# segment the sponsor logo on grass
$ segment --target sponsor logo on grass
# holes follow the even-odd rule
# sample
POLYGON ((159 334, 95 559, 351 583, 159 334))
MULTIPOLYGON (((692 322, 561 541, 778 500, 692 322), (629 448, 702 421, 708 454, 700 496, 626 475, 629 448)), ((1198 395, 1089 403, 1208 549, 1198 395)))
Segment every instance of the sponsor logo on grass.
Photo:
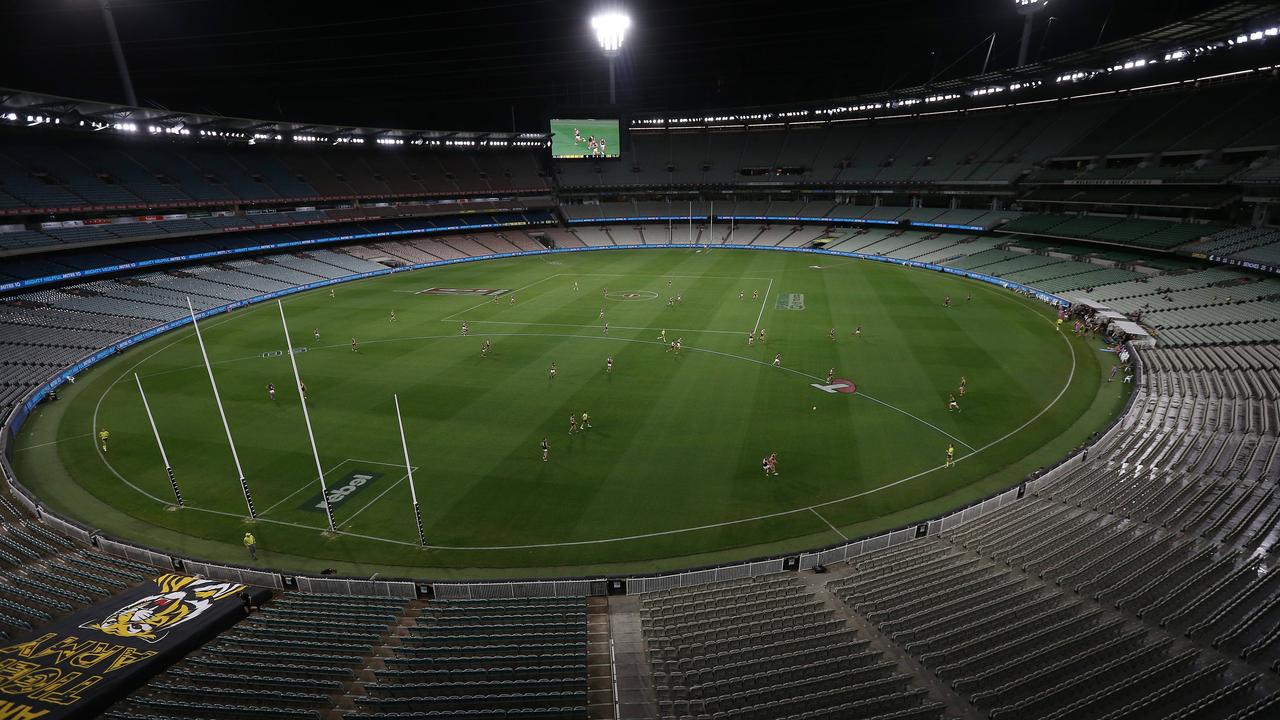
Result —
MULTIPOLYGON (((266 358, 281 357, 286 352, 283 350, 275 350, 262 353, 262 357, 266 358)), ((308 351, 308 347, 301 346, 293 349, 292 354, 296 355, 304 353, 308 351)))
POLYGON ((605 296, 608 300, 623 301, 635 301, 656 299, 658 296, 656 292, 648 291, 610 291, 605 296))
MULTIPOLYGON (((382 477, 382 473, 363 469, 358 469, 348 473, 340 479, 328 485, 328 501, 331 509, 335 509, 367 488, 378 479, 382 477)), ((301 505, 299 509, 314 512, 323 512, 325 507, 321 493, 316 493, 301 505)))
POLYGON ((499 296, 509 293, 510 289, 471 288, 433 287, 418 291, 418 294, 454 296, 499 296))
POLYGON ((782 310, 794 310, 798 311, 804 309, 804 295, 801 293, 780 293, 777 298, 776 304, 776 308, 782 310))
POLYGON ((855 393, 857 390, 855 383, 851 380, 839 378, 834 378, 832 383, 828 384, 816 383, 811 384, 811 387, 827 393, 855 393))

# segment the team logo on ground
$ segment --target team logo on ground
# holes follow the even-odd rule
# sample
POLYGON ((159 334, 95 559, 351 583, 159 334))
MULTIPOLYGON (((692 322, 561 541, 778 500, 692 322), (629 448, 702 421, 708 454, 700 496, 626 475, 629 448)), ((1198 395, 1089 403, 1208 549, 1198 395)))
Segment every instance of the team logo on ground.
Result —
POLYGON ((512 292, 508 289, 470 288, 431 287, 417 292, 416 294, 438 295, 451 296, 500 296, 512 292))
POLYGON ((811 384, 811 387, 829 393, 856 393, 857 389, 856 384, 851 380, 840 378, 834 378, 831 384, 815 383, 811 384))
POLYGON ((801 293, 780 293, 777 298, 776 303, 776 308, 782 310, 795 310, 797 311, 805 309, 804 300, 804 295, 801 293))
MULTIPOLYGON (((344 477, 328 486, 328 503, 331 510, 342 504, 366 488, 375 481, 382 477, 382 473, 360 469, 348 473, 344 477)), ((298 509, 315 512, 323 512, 325 507, 324 501, 320 493, 316 493, 302 504, 298 509)))
POLYGON ((141 598, 113 612, 100 621, 83 623, 79 628, 96 630, 117 637, 138 639, 153 643, 163 640, 174 627, 195 619, 208 610, 218 601, 236 595, 246 588, 242 584, 170 574, 156 578, 160 593, 141 598))
POLYGON ((649 291, 610 291, 605 296, 608 300, 623 301, 639 301, 656 299, 659 295, 655 292, 649 291))

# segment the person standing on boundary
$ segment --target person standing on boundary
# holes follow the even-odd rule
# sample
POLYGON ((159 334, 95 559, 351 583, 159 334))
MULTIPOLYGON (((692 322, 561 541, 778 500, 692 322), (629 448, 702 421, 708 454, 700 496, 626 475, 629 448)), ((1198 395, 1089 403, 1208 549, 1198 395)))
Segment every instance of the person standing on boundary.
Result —
POLYGON ((243 539, 243 543, 251 558, 255 561, 257 560, 256 551, 256 537, 250 532, 246 532, 243 539))

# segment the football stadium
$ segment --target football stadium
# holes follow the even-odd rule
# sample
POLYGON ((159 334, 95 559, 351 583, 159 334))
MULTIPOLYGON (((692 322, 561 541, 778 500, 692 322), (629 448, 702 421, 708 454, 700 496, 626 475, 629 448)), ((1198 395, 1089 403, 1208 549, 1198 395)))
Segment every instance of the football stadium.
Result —
POLYGON ((183 0, 22 1, 0 11, 15 32, 0 87, 0 718, 386 720, 407 718, 585 720, 1264 719, 1280 710, 1280 284, 1280 5, 1262 0, 1151 2, 1091 0, 821 4, 792 12, 716 3, 381 5, 350 11, 183 0))

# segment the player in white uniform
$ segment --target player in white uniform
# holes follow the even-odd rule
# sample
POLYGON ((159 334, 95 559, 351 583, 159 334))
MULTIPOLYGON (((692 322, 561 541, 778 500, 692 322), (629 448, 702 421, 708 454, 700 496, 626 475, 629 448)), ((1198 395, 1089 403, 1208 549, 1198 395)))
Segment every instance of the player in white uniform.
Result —
POLYGON ((662 329, 658 338, 659 341, 666 342, 666 330, 662 329))
POLYGON ((614 362, 612 356, 608 356, 606 362, 606 372, 611 374, 614 362))
POLYGON ((781 353, 776 353, 773 362, 773 367, 781 367, 781 353))
POLYGON ((320 339, 320 332, 318 328, 316 328, 313 332, 314 341, 318 342, 320 339))
POLYGON ((748 334, 747 343, 749 347, 753 346, 755 339, 755 335, 754 331, 748 334))
POLYGON ((609 324, 606 322, 603 327, 603 334, 607 335, 609 330, 609 324))
POLYGON ((482 345, 481 353, 482 357, 486 357, 491 349, 491 341, 486 339, 482 345))
POLYGON ((554 380, 556 376, 557 371, 556 362, 551 362, 549 370, 549 379, 554 380))
POLYGON ((461 327, 461 336, 469 336, 469 323, 464 321, 461 327))
POLYGON ((390 312, 389 322, 393 323, 396 322, 396 314, 393 308, 390 312))

